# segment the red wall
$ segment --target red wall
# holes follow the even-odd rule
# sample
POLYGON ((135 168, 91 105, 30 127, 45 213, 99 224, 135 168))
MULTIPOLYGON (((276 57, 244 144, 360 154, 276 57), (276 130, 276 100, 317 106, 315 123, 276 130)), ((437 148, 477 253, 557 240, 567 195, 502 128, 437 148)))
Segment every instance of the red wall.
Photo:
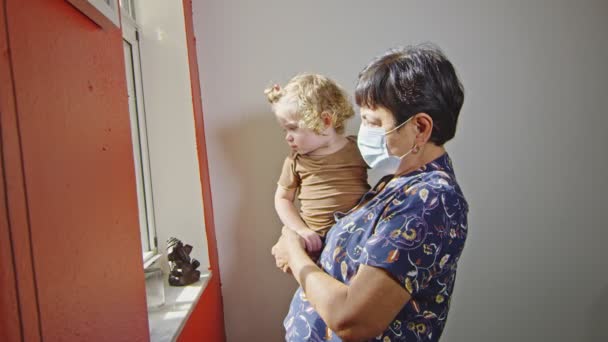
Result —
MULTIPOLYGON (((20 167, 18 155, 15 151, 17 140, 14 101, 14 97, 6 36, 4 6, 0 6, 0 159, 0 215, 0 341, 15 341, 22 340, 24 327, 20 324, 21 310, 16 271, 13 244, 15 240, 9 225, 23 224, 19 221, 23 216, 24 210, 23 189, 20 185, 21 177, 20 167), (15 181, 8 185, 5 179, 7 174, 12 176, 15 181), (9 194, 11 198, 10 206, 13 212, 9 215, 9 194), (6 165, 6 159, 11 159, 14 163, 6 165)), ((30 315, 34 315, 33 320, 37 319, 35 303, 28 306, 30 315)), ((15 238, 22 241, 26 234, 16 234, 15 238)), ((33 340, 39 338, 37 333, 29 339, 33 340)), ((28 290, 33 294, 33 287, 29 286, 28 290)), ((37 332, 37 325, 34 325, 34 332, 37 332)), ((25 294, 24 288, 21 294, 25 294)), ((27 270, 27 263, 24 268, 27 270)))
POLYGON ((27 340, 106 341, 148 341, 148 330, 138 220, 138 214, 121 34, 119 29, 104 32, 64 0, 0 0, 7 13, 2 12, 2 54, 0 62, 0 98, 2 121, 2 163, 6 190, 3 209, 0 213, 2 247, 1 300, 2 340, 17 340, 23 333, 27 340), (14 256, 12 260, 7 254, 9 244, 14 256), (14 323, 19 316, 22 326, 14 323))
POLYGON ((39 338, 37 320, 37 307, 36 302, 32 300, 35 291, 31 281, 32 273, 30 267, 29 253, 19 259, 19 268, 17 267, 14 253, 16 248, 25 243, 29 246, 29 238, 26 230, 12 232, 11 227, 21 226, 25 225, 25 203, 22 184, 22 176, 16 126, 16 118, 12 77, 9 58, 7 35, 5 21, 6 15, 3 1, 0 10, 0 145, 0 175, 2 179, 0 189, 2 196, 0 200, 0 318, 0 341, 15 341, 27 338, 33 341, 39 338), (23 316, 29 317, 32 324, 25 327, 20 323, 23 316), (34 333, 24 336, 24 328, 28 328, 34 333), (12 182, 7 182, 6 177, 11 177, 12 182), (24 284, 18 291, 20 283, 24 284), (18 269, 22 272, 17 273, 18 269))
POLYGON ((220 274, 213 216, 213 210, 209 176, 203 120, 203 116, 196 49, 196 40, 193 33, 192 8, 191 0, 183 0, 191 79, 197 141, 197 148, 199 160, 206 230, 212 278, 193 311, 179 338, 179 342, 194 341, 225 341, 225 336, 220 274))
MULTIPOLYGON (((103 31, 64 0, 0 0, 0 134, 1 148, 0 189, 3 195, 0 201, 0 340, 144 341, 149 339, 139 236, 137 205, 121 34, 119 30, 103 31)), ((219 269, 212 210, 195 44, 192 26, 191 1, 184 1, 199 161, 210 262, 213 276, 179 337, 180 341, 225 341, 219 269)))

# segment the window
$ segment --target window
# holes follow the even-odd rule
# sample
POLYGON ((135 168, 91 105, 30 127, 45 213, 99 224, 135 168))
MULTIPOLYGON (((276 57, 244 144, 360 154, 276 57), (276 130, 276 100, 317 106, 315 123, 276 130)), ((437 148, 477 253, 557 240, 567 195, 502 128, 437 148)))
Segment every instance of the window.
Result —
MULTIPOLYGON (((132 128, 133 143, 141 226, 142 246, 146 260, 143 265, 145 269, 157 258, 164 275, 161 279, 166 292, 165 305, 148 311, 151 341, 175 340, 211 275, 205 228, 201 182, 198 154, 186 27, 183 3, 164 0, 121 0, 124 53, 132 128), (184 287, 170 286, 167 281, 169 268, 166 252, 166 242, 171 236, 193 246, 190 256, 200 261, 201 281, 184 287), (154 243, 153 235, 157 237, 158 245, 154 243)), ((148 304, 153 305, 154 282, 150 278, 146 283, 148 304)))
POLYGON ((158 253, 155 225, 148 145, 148 141, 141 71, 139 33, 134 11, 133 0, 121 0, 120 4, 123 11, 122 23, 123 41, 127 86, 132 133, 134 160, 135 165, 138 200, 140 231, 144 265, 158 253))
MULTIPOLYGON (((134 6, 134 0, 119 0, 120 6, 122 11, 121 13, 129 18, 133 20, 136 20, 134 6)), ((105 1, 109 1, 111 0, 107 0, 105 1)))

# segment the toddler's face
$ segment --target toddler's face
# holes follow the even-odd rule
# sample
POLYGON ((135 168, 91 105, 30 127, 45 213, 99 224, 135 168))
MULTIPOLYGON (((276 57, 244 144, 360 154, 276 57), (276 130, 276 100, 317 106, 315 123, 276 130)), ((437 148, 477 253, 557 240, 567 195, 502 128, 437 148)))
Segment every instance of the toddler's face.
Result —
POLYGON ((279 123, 285 133, 285 140, 291 149, 301 154, 306 154, 311 153, 320 148, 326 145, 326 137, 317 134, 312 130, 302 126, 296 115, 290 115, 287 113, 278 112, 276 116, 279 123))

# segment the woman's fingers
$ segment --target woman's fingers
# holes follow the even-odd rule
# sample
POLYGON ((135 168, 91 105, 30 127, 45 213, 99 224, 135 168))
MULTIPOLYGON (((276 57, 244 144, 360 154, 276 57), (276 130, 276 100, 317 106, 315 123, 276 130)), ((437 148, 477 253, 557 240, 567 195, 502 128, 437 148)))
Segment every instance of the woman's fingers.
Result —
POLYGON ((278 242, 271 248, 271 253, 275 259, 275 262, 276 266, 284 272, 285 267, 287 267, 287 262, 284 260, 281 249, 281 237, 278 242))

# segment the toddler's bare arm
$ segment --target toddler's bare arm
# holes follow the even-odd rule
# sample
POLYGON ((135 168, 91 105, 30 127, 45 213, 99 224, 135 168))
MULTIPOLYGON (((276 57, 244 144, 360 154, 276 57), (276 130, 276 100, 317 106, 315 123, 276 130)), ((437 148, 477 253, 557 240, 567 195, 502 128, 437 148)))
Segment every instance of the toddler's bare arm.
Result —
POLYGON ((296 189, 288 189, 277 185, 277 189, 275 193, 275 209, 283 224, 288 228, 299 234, 305 241, 307 251, 311 252, 315 252, 321 249, 322 246, 322 242, 319 235, 310 229, 302 219, 294 203, 296 193, 296 189))

